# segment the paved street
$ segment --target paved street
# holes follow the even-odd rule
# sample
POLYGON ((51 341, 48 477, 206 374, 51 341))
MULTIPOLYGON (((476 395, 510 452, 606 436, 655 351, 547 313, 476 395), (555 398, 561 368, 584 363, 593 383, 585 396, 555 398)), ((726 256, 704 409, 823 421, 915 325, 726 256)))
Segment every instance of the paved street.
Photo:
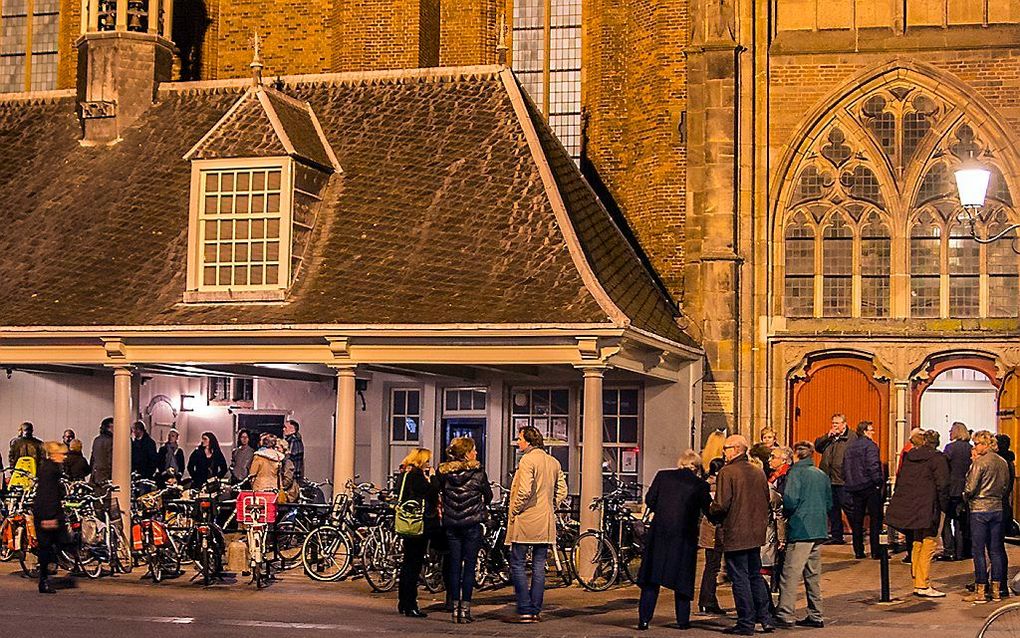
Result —
MULTIPOLYGON (((423 620, 411 620, 395 614, 395 594, 370 594, 364 581, 329 584, 314 583, 297 571, 288 573, 277 583, 262 592, 243 584, 218 585, 205 589, 184 577, 157 585, 140 580, 140 573, 94 581, 81 580, 77 587, 46 598, 35 593, 34 584, 14 574, 15 565, 3 564, 0 579, 0 617, 4 636, 39 636, 64 635, 86 638, 109 636, 144 636, 148 638, 206 636, 247 636, 269 632, 284 636, 324 636, 350 631, 382 636, 411 632, 421 636, 582 636, 609 637, 633 635, 638 591, 630 586, 595 595, 576 588, 549 590, 544 623, 523 627, 502 622, 512 614, 512 590, 482 591, 476 598, 476 622, 469 626, 453 626, 440 611, 423 620)), ((936 631, 939 638, 972 638, 993 605, 974 607, 960 601, 970 562, 938 563, 932 568, 938 585, 951 594, 942 601, 918 600, 909 595, 909 571, 897 558, 892 565, 893 593, 904 597, 902 604, 878 607, 878 562, 851 560, 849 548, 826 548, 824 581, 826 628, 821 630, 796 629, 788 633, 816 636, 924 636, 936 631)), ((678 635, 671 626, 671 594, 664 591, 655 625, 645 636, 678 635)), ((715 635, 730 623, 721 618, 696 616, 691 636, 715 635)), ((728 587, 719 588, 723 606, 733 609, 728 587)), ((439 605, 441 599, 424 594, 421 606, 439 605)), ((1011 563, 1020 564, 1020 550, 1011 547, 1011 563)))

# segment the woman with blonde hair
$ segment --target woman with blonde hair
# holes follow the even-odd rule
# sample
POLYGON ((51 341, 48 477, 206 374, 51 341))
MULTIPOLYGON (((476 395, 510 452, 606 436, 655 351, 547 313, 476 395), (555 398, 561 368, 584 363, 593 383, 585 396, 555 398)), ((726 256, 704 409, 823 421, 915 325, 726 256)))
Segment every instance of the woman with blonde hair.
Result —
POLYGON ((709 472, 712 460, 718 458, 723 458, 723 448, 726 437, 726 430, 716 430, 709 434, 706 440, 701 454, 702 468, 705 473, 709 472))
POLYGON ((418 536, 403 536, 403 557, 399 573, 398 596, 398 612, 406 616, 416 618, 424 618, 428 615, 419 609, 417 597, 417 586, 430 538, 438 531, 438 484, 431 466, 432 453, 429 449, 417 448, 408 453, 400 464, 403 472, 400 482, 398 502, 403 503, 413 500, 424 503, 424 533, 418 536))
POLYGON ((646 507, 654 514, 647 536, 637 581, 640 587, 638 630, 647 630, 653 617, 660 587, 664 586, 674 591, 677 628, 684 629, 690 628, 690 606, 693 597, 701 515, 706 515, 711 501, 708 483, 700 477, 701 458, 694 450, 686 450, 680 456, 677 469, 661 470, 656 474, 645 498, 646 507))

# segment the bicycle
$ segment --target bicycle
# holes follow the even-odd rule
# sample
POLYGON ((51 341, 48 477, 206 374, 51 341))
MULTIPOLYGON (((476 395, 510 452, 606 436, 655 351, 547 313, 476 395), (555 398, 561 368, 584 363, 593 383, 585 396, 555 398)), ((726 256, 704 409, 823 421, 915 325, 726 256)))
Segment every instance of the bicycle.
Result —
POLYGON ((30 509, 35 487, 35 477, 25 471, 15 468, 13 472, 22 474, 30 478, 29 488, 10 488, 8 496, 7 514, 0 526, 0 536, 11 557, 16 558, 25 577, 34 578, 38 576, 38 561, 35 551, 37 545, 32 517, 30 509))
POLYGON ((238 521, 245 525, 246 540, 249 556, 249 570, 251 574, 251 582, 259 589, 266 587, 272 578, 272 562, 267 548, 268 526, 275 521, 276 492, 241 492, 237 499, 238 521))
POLYGON ((301 553, 301 561, 305 572, 311 579, 322 582, 332 582, 344 578, 352 569, 354 552, 360 549, 357 515, 358 508, 362 506, 365 494, 375 487, 370 484, 355 485, 352 481, 348 481, 347 490, 336 495, 326 517, 326 522, 309 533, 302 544, 301 553))
POLYGON ((132 509, 137 513, 133 516, 132 535, 133 549, 141 556, 148 569, 147 575, 151 576, 154 584, 159 583, 167 575, 178 575, 181 571, 181 553, 174 538, 168 531, 164 521, 160 520, 160 514, 164 511, 163 498, 165 494, 180 492, 177 487, 169 487, 141 495, 136 499, 137 507, 132 509))
POLYGON ((600 528, 596 530, 590 529, 579 535, 572 550, 573 568, 581 585, 590 591, 603 591, 620 582, 621 576, 632 583, 635 583, 643 551, 643 544, 637 528, 641 522, 625 505, 629 490, 640 488, 613 478, 614 489, 602 496, 594 499, 590 506, 592 510, 602 509, 603 513, 600 528), (591 557, 585 562, 584 556, 591 557))

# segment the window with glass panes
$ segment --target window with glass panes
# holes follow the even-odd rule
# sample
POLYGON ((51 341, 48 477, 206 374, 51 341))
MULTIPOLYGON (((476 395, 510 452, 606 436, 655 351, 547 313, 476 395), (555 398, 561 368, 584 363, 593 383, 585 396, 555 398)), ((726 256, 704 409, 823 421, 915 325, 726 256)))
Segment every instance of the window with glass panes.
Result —
POLYGON ((932 214, 926 212, 919 216, 911 229, 910 238, 910 258, 911 290, 910 311, 912 317, 940 317, 940 308, 941 238, 941 228, 932 214))
POLYGON ((3 0, 0 4, 0 93, 48 90, 55 89, 57 84, 58 37, 60 0, 3 0))
POLYGON ((879 214, 873 212, 867 219, 861 231, 861 317, 889 317, 890 308, 891 240, 888 228, 879 214))
POLYGON ((954 224, 950 230, 948 242, 949 288, 949 309, 951 317, 976 317, 980 315, 980 245, 970 236, 968 231, 960 224, 954 224))
POLYGON ((577 161, 580 153, 581 105, 581 0, 521 0, 514 3, 512 66, 525 89, 548 120, 551 127, 572 157, 577 161))
POLYGON ((391 392, 390 411, 390 439, 392 444, 416 444, 420 439, 421 411, 421 396, 420 389, 414 388, 393 388, 391 392))
MULTIPOLYGON (((1020 280, 1018 276, 1018 264, 1020 260, 1014 251, 1010 240, 1006 239, 991 243, 985 246, 986 256, 986 267, 988 282, 988 302, 987 315, 991 317, 1017 317, 1020 303, 1020 280)), ((999 211, 990 219, 987 236, 994 236, 1004 230, 1010 224, 1005 212, 999 211)))
POLYGON ((787 316, 796 317, 809 317, 813 316, 814 300, 815 245, 814 230, 803 213, 798 213, 786 227, 784 244, 785 252, 785 268, 784 311, 787 316))
MULTIPOLYGON (((640 470, 640 447, 641 425, 640 392, 638 388, 603 388, 603 469, 605 476, 616 475, 623 481, 634 483, 639 482, 640 470)), ((581 407, 583 419, 583 401, 581 407)))
POLYGON ((854 243, 853 230, 847 223, 842 214, 835 213, 823 230, 822 254, 823 266, 822 315, 828 317, 847 317, 851 315, 853 280, 853 263, 854 243))
POLYGON ((444 406, 443 410, 444 414, 457 413, 473 413, 484 412, 486 409, 487 392, 485 388, 451 388, 444 391, 444 406))
POLYGON ((199 198, 200 290, 224 290, 236 288, 271 289, 286 287, 289 255, 283 206, 283 167, 261 167, 259 168, 202 170, 200 179, 201 191, 199 198))
POLYGON ((545 440, 546 451, 559 460, 563 470, 569 477, 570 409, 569 390, 565 388, 514 388, 511 393, 511 410, 512 426, 510 435, 512 443, 516 441, 519 432, 526 426, 534 426, 541 432, 545 440))

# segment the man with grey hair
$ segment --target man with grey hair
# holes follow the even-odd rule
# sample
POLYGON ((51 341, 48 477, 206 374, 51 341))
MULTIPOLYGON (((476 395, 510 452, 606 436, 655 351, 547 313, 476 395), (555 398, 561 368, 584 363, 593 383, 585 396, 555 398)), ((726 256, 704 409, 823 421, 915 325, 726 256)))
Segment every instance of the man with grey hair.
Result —
POLYGON ((732 435, 725 440, 723 451, 727 463, 718 474, 715 499, 710 507, 710 516, 722 529, 722 546, 737 612, 737 623, 722 633, 753 636, 756 623, 760 623, 766 633, 775 629, 770 612, 768 588, 762 575, 760 549, 765 544, 770 504, 770 492, 764 473, 748 461, 748 440, 740 435, 732 435))
POLYGON ((833 504, 829 517, 829 544, 845 544, 843 518, 843 512, 847 505, 844 489, 844 459, 847 448, 858 436, 849 430, 845 414, 836 413, 831 416, 831 427, 827 434, 817 438, 814 443, 814 447, 821 456, 819 467, 830 479, 833 504))
POLYGON ((828 517, 833 504, 829 477, 813 465, 814 446, 808 440, 794 444, 794 456, 796 461, 789 471, 783 499, 783 506, 787 524, 787 546, 785 560, 780 580, 780 595, 776 613, 776 625, 785 628, 796 626, 815 628, 823 628, 822 599, 820 584, 821 566, 821 547, 828 536, 828 517), (808 616, 800 620, 794 620, 798 580, 804 581, 807 596, 808 616))

